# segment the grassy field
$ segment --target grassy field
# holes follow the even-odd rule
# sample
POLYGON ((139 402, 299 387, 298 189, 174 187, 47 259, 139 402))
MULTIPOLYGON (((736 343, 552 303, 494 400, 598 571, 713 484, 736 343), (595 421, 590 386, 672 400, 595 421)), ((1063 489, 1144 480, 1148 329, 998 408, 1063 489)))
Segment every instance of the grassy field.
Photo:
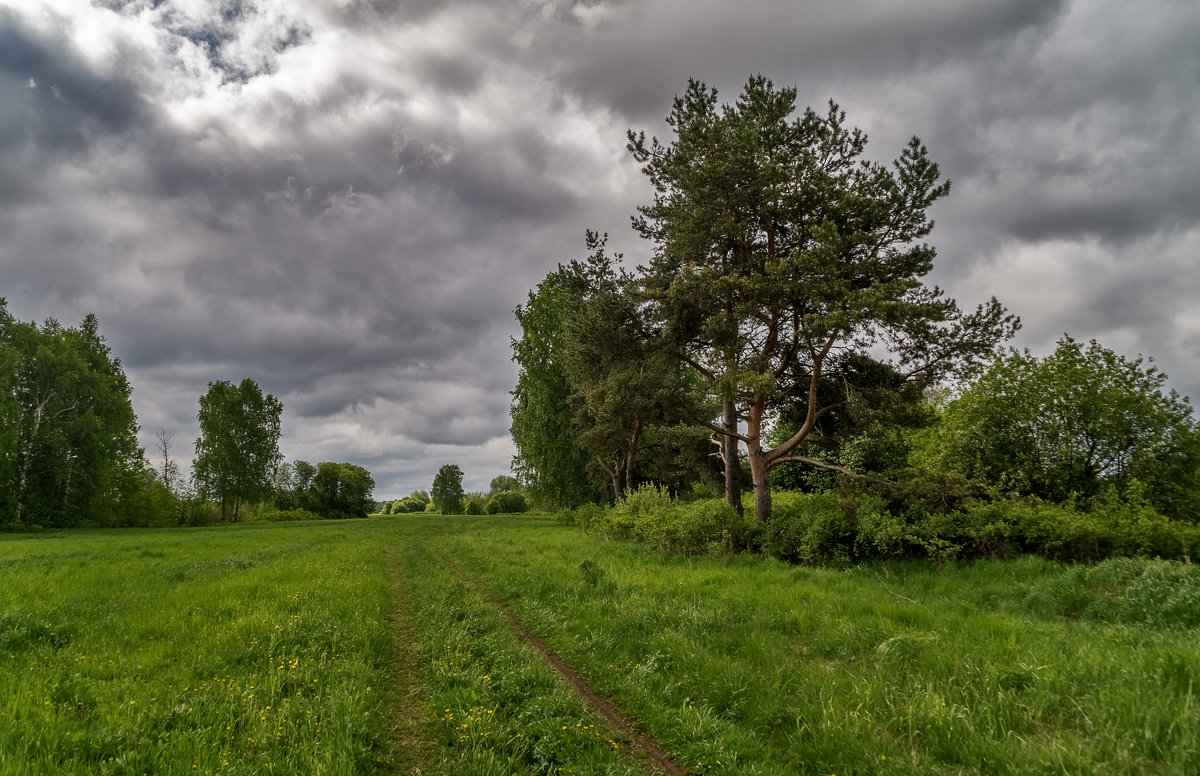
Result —
MULTIPOLYGON (((941 569, 923 565, 868 566, 841 571, 793 567, 760 558, 687 559, 597 539, 544 518, 403 517, 355 521, 44 534, 0 539, 0 774, 269 773, 633 774, 647 772, 626 741, 564 685, 535 650, 515 635, 481 589, 490 592, 695 774, 1184 774, 1200 772, 1200 630, 1188 618, 1142 615, 1197 604, 1185 596, 1131 608, 1119 569, 1101 574, 1029 559, 941 569)), ((1166 566, 1166 592, 1181 590, 1172 568, 1166 566)))

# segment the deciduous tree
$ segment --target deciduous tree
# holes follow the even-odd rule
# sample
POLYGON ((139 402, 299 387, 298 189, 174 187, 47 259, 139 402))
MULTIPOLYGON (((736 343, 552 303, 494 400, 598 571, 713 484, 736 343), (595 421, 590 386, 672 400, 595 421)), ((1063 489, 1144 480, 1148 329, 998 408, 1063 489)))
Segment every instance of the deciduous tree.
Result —
POLYGON ((515 313, 522 330, 521 338, 512 340, 513 358, 520 367, 511 407, 511 434, 517 451, 512 468, 526 484, 536 503, 549 507, 568 507, 599 500, 601 495, 588 478, 588 467, 591 457, 578 443, 581 431, 576 427, 569 399, 575 392, 562 357, 566 344, 566 325, 580 302, 576 289, 562 272, 550 273, 530 294, 526 304, 517 308, 515 313))
POLYGON ((457 465, 448 464, 442 466, 436 474, 430 491, 432 501, 436 509, 444 515, 462 514, 464 493, 462 485, 463 472, 457 465))
POLYGON ((1151 502, 1176 517, 1196 504, 1196 429, 1188 402, 1165 388, 1166 375, 1143 358, 1128 359, 1092 340, 1085 345, 1065 335, 1045 359, 1014 349, 998 354, 987 370, 970 383, 960 397, 948 404, 934 442, 940 467, 984 480, 1003 489, 1059 501, 1072 494, 1092 496, 1106 483, 1122 487, 1134 476, 1144 479, 1151 502))
POLYGON ((374 506, 372 494, 375 483, 369 471, 361 466, 345 463, 321 462, 318 466, 311 484, 313 511, 325 517, 338 518, 367 517, 374 506))
POLYGON ((144 458, 136 443, 137 424, 130 399, 131 390, 118 358, 112 356, 93 314, 85 317, 78 328, 65 328, 51 318, 42 327, 16 320, 0 298, 0 422, 0 524, 70 526, 82 523, 119 524, 121 502, 139 490, 144 458))
POLYGON ((278 447, 281 430, 282 403, 271 394, 265 394, 254 380, 247 378, 236 386, 226 381, 210 382, 207 393, 200 398, 198 416, 201 433, 195 445, 194 477, 200 492, 221 502, 223 520, 228 506, 232 508, 232 521, 237 522, 242 501, 264 498, 271 494, 274 471, 282 460, 278 447))

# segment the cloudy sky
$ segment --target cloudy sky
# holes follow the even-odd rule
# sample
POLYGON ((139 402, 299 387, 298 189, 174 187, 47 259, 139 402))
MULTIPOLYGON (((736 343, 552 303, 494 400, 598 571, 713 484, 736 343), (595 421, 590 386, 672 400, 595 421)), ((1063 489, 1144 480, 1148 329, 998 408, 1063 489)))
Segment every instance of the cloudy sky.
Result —
POLYGON ((373 471, 380 499, 428 487, 439 465, 457 462, 473 490, 509 469, 512 311, 557 262, 582 256, 585 228, 610 232, 610 246, 636 262, 648 253, 629 228, 629 217, 651 192, 624 148, 627 127, 665 136, 663 118, 690 76, 705 81, 731 101, 751 73, 798 87, 800 104, 820 107, 833 97, 870 137, 869 156, 891 160, 911 135, 921 136, 954 189, 935 209, 936 281, 968 307, 995 295, 1025 322, 1015 344, 1044 354, 1065 331, 1125 353, 1153 355, 1180 392, 1200 399, 1200 11, 1193 0, 964 0, 796 2, 785 0, 100 0, 0 0, 0 293, 18 318, 75 323, 92 311, 129 376, 147 450, 158 426, 175 432, 175 453, 190 461, 198 399, 211 380, 253 378, 283 401, 285 458, 358 462, 373 471))

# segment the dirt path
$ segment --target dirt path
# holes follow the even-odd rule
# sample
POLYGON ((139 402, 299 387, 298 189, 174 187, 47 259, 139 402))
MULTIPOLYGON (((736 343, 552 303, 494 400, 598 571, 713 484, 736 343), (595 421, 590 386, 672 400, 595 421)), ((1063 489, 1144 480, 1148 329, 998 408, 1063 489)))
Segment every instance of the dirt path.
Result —
POLYGON ((393 732, 389 754, 390 773, 413 776, 432 773, 435 756, 432 738, 426 729, 422 713, 424 699, 417 679, 419 670, 418 658, 414 648, 415 640, 411 611, 411 600, 406 581, 405 571, 395 549, 389 549, 387 553, 389 576, 394 606, 391 627, 394 654, 397 660, 395 668, 395 696, 393 700, 392 728, 393 732))
POLYGON ((635 761, 647 763, 658 773, 668 776, 687 776, 687 772, 677 763, 652 739, 638 730, 633 721, 619 710, 606 698, 596 692, 578 672, 559 657, 551 648, 519 622, 505 606, 478 580, 473 577, 453 559, 441 555, 442 562, 461 579, 475 588, 486 601, 497 609, 507 622, 512 631, 542 654, 547 661, 579 696, 588 705, 605 717, 613 728, 623 734, 633 743, 631 755, 635 761))

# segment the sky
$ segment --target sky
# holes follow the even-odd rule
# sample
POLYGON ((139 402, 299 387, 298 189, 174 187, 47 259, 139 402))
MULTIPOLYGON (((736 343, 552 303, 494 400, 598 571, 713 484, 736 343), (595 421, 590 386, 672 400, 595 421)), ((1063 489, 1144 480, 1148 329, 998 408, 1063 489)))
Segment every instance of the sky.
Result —
POLYGON ((609 233, 609 246, 634 266, 652 250, 630 228, 630 216, 651 198, 650 186, 624 148, 627 128, 670 139, 664 117, 690 77, 706 82, 729 103, 755 73, 798 90, 798 104, 821 110, 833 98, 869 137, 868 158, 891 161, 916 134, 953 188, 934 208, 935 282, 969 309, 994 295, 1024 322, 1012 344, 1044 356, 1065 332, 1126 354, 1153 356, 1180 394, 1200 398, 1200 9, 1193 0, 962 0, 801 2, 785 0, 129 0, 0 0, 0 292, 19 319, 75 324, 92 312, 130 380, 143 444, 154 458, 156 428, 174 434, 172 454, 189 464, 198 430, 197 403, 210 381, 252 378, 284 403, 281 451, 287 460, 350 461, 371 470, 380 500, 427 488, 442 464, 460 465, 467 490, 482 490, 510 466, 509 407, 517 373, 509 341, 520 333, 512 312, 558 263, 585 256, 585 229, 609 233))

